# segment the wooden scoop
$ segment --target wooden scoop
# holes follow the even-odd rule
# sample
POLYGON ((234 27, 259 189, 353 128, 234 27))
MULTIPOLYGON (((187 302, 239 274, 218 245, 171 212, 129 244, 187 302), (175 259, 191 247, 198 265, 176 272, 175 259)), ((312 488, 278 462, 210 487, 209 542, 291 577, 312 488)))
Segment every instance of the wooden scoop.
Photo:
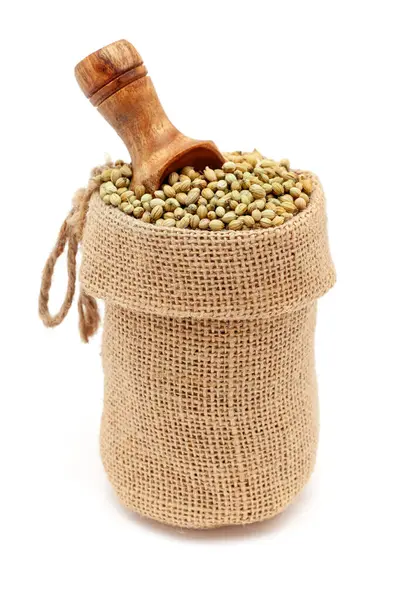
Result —
POLYGON ((83 92, 122 138, 130 154, 134 173, 131 185, 143 184, 149 192, 156 190, 168 174, 186 165, 190 165, 197 169, 220 167, 224 161, 222 156, 213 142, 194 140, 183 135, 170 122, 161 105, 150 77, 140 55, 130 43, 124 40, 120 40, 101 49, 82 60, 75 68, 76 78, 83 92))

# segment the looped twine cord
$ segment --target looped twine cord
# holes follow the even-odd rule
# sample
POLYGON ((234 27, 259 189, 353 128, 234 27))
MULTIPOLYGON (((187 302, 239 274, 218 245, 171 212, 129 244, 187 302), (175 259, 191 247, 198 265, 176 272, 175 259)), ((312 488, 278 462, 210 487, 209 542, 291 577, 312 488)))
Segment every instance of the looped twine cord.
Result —
MULTIPOLYGON (((94 176, 99 174, 104 167, 98 167, 92 171, 92 178, 89 182, 87 188, 78 190, 74 196, 72 208, 60 229, 56 243, 46 262, 43 272, 39 300, 39 315, 46 327, 55 327, 63 321, 71 307, 75 291, 76 277, 76 257, 79 245, 81 241, 90 198, 92 194, 99 186, 99 182, 95 180, 94 176), (66 294, 61 307, 55 316, 49 313, 49 293, 51 288, 53 274, 57 260, 64 252, 66 245, 68 245, 67 262, 68 281, 66 294)), ((78 301, 79 325, 80 334, 83 341, 87 343, 92 335, 97 331, 100 322, 100 318, 96 300, 81 289, 78 301)))

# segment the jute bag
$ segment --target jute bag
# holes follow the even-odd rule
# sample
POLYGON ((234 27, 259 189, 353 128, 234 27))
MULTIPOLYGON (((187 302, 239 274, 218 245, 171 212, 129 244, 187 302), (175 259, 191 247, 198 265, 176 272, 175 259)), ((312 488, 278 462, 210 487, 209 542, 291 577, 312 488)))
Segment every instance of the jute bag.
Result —
MULTIPOLYGON (((312 175, 314 188, 308 208, 283 226, 272 229, 215 232, 153 227, 102 203, 94 183, 78 196, 65 228, 73 255, 82 239, 81 290, 79 301, 82 337, 87 340, 99 323, 94 297, 105 300, 102 358, 105 378, 104 407, 101 428, 101 457, 109 479, 123 506, 153 519, 182 527, 203 528, 249 523, 273 517, 287 506, 303 488, 313 470, 318 438, 318 411, 314 356, 314 335, 317 299, 333 285, 335 276, 328 246, 323 191, 317 178, 312 175)), ((45 322, 51 319, 46 308, 52 271, 60 246, 44 273, 40 312, 45 322)), ((70 269, 70 286, 75 278, 70 269)))

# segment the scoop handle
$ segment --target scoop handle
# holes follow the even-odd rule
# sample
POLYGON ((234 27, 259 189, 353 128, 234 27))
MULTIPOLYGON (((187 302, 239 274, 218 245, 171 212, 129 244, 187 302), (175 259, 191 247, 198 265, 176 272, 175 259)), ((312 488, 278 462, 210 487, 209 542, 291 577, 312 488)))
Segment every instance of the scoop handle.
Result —
POLYGON ((143 63, 142 58, 135 48, 127 40, 120 40, 109 45, 91 54, 78 63, 75 68, 75 75, 79 85, 85 95, 96 108, 106 99, 130 83, 135 81, 147 75, 147 70, 143 63))

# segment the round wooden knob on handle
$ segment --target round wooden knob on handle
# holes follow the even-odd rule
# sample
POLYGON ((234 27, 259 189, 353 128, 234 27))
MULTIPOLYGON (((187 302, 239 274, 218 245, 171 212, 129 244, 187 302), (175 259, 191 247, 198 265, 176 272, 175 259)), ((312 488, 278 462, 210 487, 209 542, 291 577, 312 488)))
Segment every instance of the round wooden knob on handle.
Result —
POLYGON ((130 154, 133 167, 133 174, 132 186, 141 183, 150 191, 154 191, 169 173, 186 165, 191 165, 197 169, 202 169, 206 166, 219 167, 223 162, 223 157, 213 142, 194 140, 183 135, 170 122, 161 105, 152 82, 143 63, 141 56, 129 42, 122 40, 107 46, 83 59, 75 68, 76 78, 83 92, 123 139, 130 154))

